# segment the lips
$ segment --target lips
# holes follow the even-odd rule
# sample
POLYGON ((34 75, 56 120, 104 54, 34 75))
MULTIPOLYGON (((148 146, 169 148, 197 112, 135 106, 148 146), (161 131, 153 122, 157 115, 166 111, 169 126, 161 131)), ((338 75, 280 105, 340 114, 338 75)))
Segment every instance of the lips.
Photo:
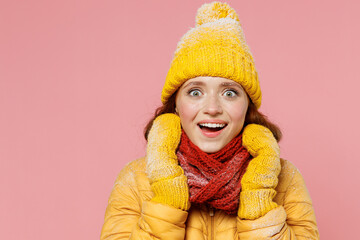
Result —
POLYGON ((204 136, 212 138, 218 136, 223 130, 227 125, 225 122, 221 121, 217 121, 211 120, 213 121, 203 121, 198 124, 199 127, 201 131, 204 136))
POLYGON ((199 124, 199 126, 202 130, 216 132, 214 131, 218 131, 224 128, 225 126, 226 128, 226 124, 220 123, 222 124, 218 123, 203 123, 199 124))

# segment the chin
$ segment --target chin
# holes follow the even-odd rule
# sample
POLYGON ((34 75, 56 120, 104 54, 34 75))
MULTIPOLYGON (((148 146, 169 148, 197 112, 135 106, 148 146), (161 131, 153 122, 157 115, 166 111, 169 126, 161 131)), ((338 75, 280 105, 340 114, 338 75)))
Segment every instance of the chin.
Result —
POLYGON ((225 145, 224 146, 219 144, 220 143, 211 144, 211 143, 209 144, 201 144, 197 145, 200 149, 201 150, 206 153, 214 153, 220 151, 225 145))

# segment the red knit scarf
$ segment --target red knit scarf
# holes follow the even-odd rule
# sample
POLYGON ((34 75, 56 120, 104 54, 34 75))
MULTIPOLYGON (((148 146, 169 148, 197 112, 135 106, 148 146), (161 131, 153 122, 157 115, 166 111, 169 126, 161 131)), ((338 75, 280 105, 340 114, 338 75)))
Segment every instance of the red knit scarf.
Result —
POLYGON ((239 202, 241 186, 241 179, 252 156, 248 152, 242 145, 242 138, 240 134, 219 151, 215 153, 208 154, 200 150, 197 146, 192 143, 184 131, 182 131, 181 140, 177 153, 180 165, 183 169, 188 181, 190 196, 190 202, 196 205, 201 204, 206 204, 218 209, 222 210, 229 214, 236 214, 239 206, 239 202))

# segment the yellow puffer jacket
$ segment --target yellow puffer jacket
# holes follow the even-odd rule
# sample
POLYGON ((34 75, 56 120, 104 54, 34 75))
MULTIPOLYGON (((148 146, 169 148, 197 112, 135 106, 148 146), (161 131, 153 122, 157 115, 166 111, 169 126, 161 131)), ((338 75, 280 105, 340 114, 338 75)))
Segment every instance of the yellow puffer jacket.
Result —
POLYGON ((145 171, 146 167, 145 159, 141 158, 130 163, 121 171, 116 181, 110 196, 105 216, 105 220, 101 234, 101 240, 129 239, 140 240, 156 239, 177 240, 189 239, 194 240, 229 240, 234 239, 239 240, 284 239, 319 239, 318 231, 314 212, 311 200, 302 177, 294 165, 285 160, 281 160, 282 167, 277 188, 277 194, 274 200, 279 206, 260 218, 253 220, 242 220, 236 216, 230 216, 219 210, 191 207, 189 211, 183 211, 160 203, 150 202, 153 196, 148 178, 145 171))

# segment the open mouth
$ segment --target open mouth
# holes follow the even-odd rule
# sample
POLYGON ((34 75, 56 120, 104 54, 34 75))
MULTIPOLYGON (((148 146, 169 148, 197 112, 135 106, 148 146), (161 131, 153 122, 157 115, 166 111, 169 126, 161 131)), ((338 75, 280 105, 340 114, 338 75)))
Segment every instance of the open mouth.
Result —
POLYGON ((201 123, 199 124, 198 124, 201 130, 207 132, 216 132, 220 131, 226 127, 228 125, 224 123, 201 123))

